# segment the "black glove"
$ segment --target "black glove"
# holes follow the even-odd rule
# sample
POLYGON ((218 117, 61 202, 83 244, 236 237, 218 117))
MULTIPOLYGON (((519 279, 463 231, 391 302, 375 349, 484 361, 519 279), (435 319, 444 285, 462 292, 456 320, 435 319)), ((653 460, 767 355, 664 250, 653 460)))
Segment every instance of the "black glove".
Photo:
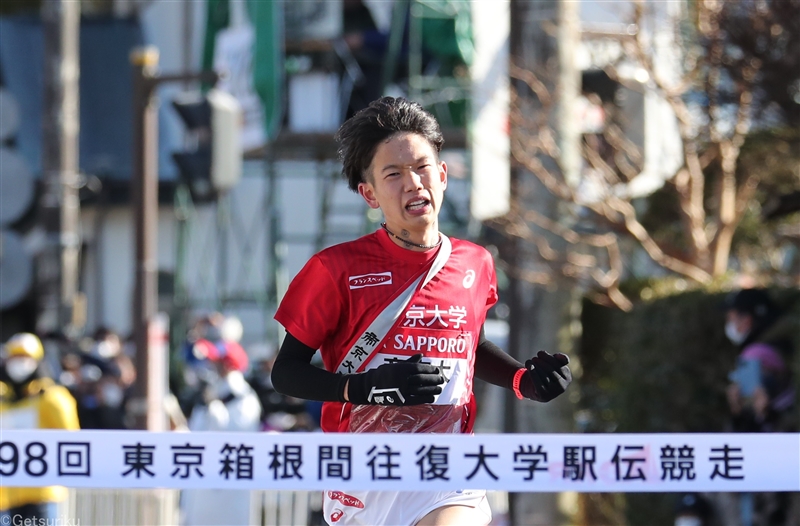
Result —
POLYGON ((551 355, 544 351, 539 351, 537 355, 525 363, 526 372, 522 377, 520 383, 520 392, 527 398, 541 402, 548 402, 564 392, 572 380, 572 375, 568 365, 570 360, 566 355, 559 353, 551 355))
POLYGON ((434 403, 434 396, 442 392, 441 385, 445 380, 438 367, 428 364, 421 363, 422 354, 417 354, 407 360, 384 364, 374 369, 358 374, 348 376, 349 382, 348 391, 350 404, 361 404, 401 406, 434 403))

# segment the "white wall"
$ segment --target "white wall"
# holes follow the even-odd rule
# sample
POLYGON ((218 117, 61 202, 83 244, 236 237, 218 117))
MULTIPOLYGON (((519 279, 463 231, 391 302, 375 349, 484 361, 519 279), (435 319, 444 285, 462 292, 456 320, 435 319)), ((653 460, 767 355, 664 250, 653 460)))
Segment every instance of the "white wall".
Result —
MULTIPOLYGON (((196 205, 190 217, 184 274, 190 299, 202 309, 216 308, 228 298, 265 293, 273 271, 270 264, 271 246, 268 199, 268 183, 261 160, 245 162, 245 175, 227 199, 228 211, 213 204, 196 205)), ((100 325, 106 325, 125 334, 130 330, 135 256, 133 212, 130 207, 115 207, 102 211, 95 207, 81 211, 85 247, 82 281, 89 303, 88 322, 91 330, 100 325)), ((278 215, 281 236, 285 245, 285 281, 292 279, 315 251, 323 192, 322 175, 339 168, 332 162, 321 175, 312 161, 285 161, 276 163, 278 215)), ((332 235, 326 238, 326 245, 355 238, 363 232, 366 206, 358 195, 349 192, 344 181, 335 181, 332 188, 331 201, 333 208, 328 223, 332 235)), ((157 258, 159 271, 173 273, 177 271, 178 241, 178 225, 173 207, 163 206, 159 208, 157 258)), ((256 340, 268 332, 271 317, 260 306, 233 303, 230 312, 241 316, 245 327, 245 339, 256 340)))
MULTIPOLYGON (((613 36, 606 37, 596 34, 584 37, 575 58, 578 67, 583 70, 604 68, 611 63, 618 62, 616 66, 620 76, 641 84, 644 92, 643 100, 637 95, 630 92, 632 101, 622 102, 623 110, 633 125, 627 130, 635 143, 641 142, 644 164, 643 171, 624 188, 617 189, 621 194, 636 197, 646 196, 661 188, 665 181, 673 177, 683 163, 682 148, 676 116, 668 104, 654 87, 648 74, 637 62, 625 58, 619 39, 613 36)), ((641 31, 645 40, 651 42, 650 50, 657 76, 666 82, 676 84, 680 78, 682 57, 674 39, 673 26, 680 9, 679 2, 662 3, 651 0, 648 4, 648 10, 641 31)), ((581 19, 584 31, 608 32, 612 35, 617 32, 626 32, 632 4, 608 2, 587 1, 581 3, 581 19)))
POLYGON ((472 81, 471 119, 470 136, 472 147, 472 188, 471 213, 478 220, 484 220, 500 216, 508 212, 510 204, 509 86, 508 69, 510 22, 509 0, 476 0, 471 4, 475 47, 475 58, 470 70, 472 81))
MULTIPOLYGON (((85 259, 82 278, 89 303, 88 321, 92 328, 102 325, 108 326, 124 334, 129 333, 131 326, 132 296, 134 284, 134 270, 135 256, 133 210, 127 207, 116 207, 108 210, 103 214, 98 230, 97 217, 98 209, 90 209, 82 211, 82 221, 85 245, 89 248, 82 254, 85 259), (95 251, 93 247, 98 247, 100 251, 95 251)), ((160 207, 158 219, 158 270, 174 271, 174 261, 175 231, 174 214, 171 208, 160 207)))

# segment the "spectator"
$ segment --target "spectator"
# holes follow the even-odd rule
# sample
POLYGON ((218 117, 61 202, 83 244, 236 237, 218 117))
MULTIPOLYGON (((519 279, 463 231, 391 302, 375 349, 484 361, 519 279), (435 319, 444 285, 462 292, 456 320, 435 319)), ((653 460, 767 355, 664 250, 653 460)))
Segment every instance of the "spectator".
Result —
POLYGON ((121 339, 117 333, 107 328, 103 327, 95 331, 94 337, 95 343, 91 350, 91 355, 103 361, 109 365, 111 369, 117 369, 119 378, 120 387, 124 390, 128 389, 134 384, 136 377, 136 371, 132 359, 124 353, 121 339))
POLYGON ((181 364, 183 368, 178 391, 178 397, 181 408, 184 414, 190 417, 196 405, 203 402, 203 394, 209 385, 216 380, 216 372, 209 359, 209 355, 214 356, 220 353, 216 345, 223 346, 220 327, 224 319, 223 314, 216 313, 200 316, 189 331, 181 349, 181 364))
POLYGON ((225 319, 221 313, 215 312, 199 318, 189 332, 183 347, 183 355, 188 370, 190 370, 208 365, 209 354, 213 355, 216 351, 211 348, 222 341, 221 327, 225 319))
POLYGON ((69 388, 76 400, 81 429, 124 429, 129 427, 126 417, 125 406, 136 377, 135 367, 130 357, 123 353, 121 341, 116 333, 106 328, 101 328, 96 331, 93 339, 86 339, 79 345, 80 349, 68 351, 61 359, 62 371, 61 382, 69 388))
POLYGON ((712 506, 708 499, 697 493, 688 493, 681 496, 678 504, 676 507, 676 516, 674 526, 712 526, 714 523, 714 511, 712 506))
MULTIPOLYGON (((765 290, 759 289, 745 289, 731 293, 725 300, 726 317, 725 334, 740 351, 736 368, 730 375, 731 382, 726 390, 731 416, 731 429, 738 432, 793 432, 797 430, 794 407, 795 395, 789 364, 793 356, 791 325, 780 313, 765 290)), ((790 493, 745 493, 737 495, 738 506, 725 506, 721 508, 728 512, 735 509, 739 516, 723 518, 725 524, 735 520, 752 526, 783 524, 787 521, 790 505, 790 493)))
POLYGON ((240 346, 230 347, 224 355, 216 355, 213 359, 217 380, 209 383, 204 391, 203 403, 196 407, 189 422, 189 429, 195 431, 254 431, 259 429, 261 407, 257 395, 243 375, 243 371, 247 369, 248 360, 245 352, 240 346))
POLYGON ((381 85, 383 70, 388 44, 389 35, 379 29, 368 6, 360 0, 345 0, 343 6, 344 18, 344 39, 357 63, 362 74, 354 86, 351 95, 348 111, 346 117, 350 117, 357 111, 365 107, 381 95, 381 85))
MULTIPOLYGON (((218 375, 217 380, 205 386, 203 402, 196 407, 189 422, 189 430, 194 431, 259 431, 261 406, 255 393, 245 379, 243 371, 247 369, 248 361, 247 356, 243 349, 238 345, 226 347, 226 352, 214 355, 210 358, 218 375)), ((220 490, 196 489, 183 492, 181 505, 185 525, 250 525, 250 507, 251 492, 247 490, 220 490)))
POLYGON ((732 419, 731 424, 734 431, 747 432, 791 431, 797 428, 790 410, 794 405, 795 397, 790 368, 787 364, 793 355, 793 350, 789 325, 781 319, 781 315, 765 290, 757 289, 745 289, 733 293, 726 298, 726 335, 740 351, 736 370, 732 374, 727 393, 732 419))
MULTIPOLYGON (((75 400, 69 391, 41 373, 41 365, 44 358, 44 350, 40 339, 32 333, 19 333, 11 337, 3 348, 3 364, 0 385, 0 429, 62 429, 77 430, 79 426, 75 400)), ((32 488, 19 488, 0 485, 0 524, 44 524, 55 517, 55 505, 67 497, 66 488, 55 486, 32 488)))

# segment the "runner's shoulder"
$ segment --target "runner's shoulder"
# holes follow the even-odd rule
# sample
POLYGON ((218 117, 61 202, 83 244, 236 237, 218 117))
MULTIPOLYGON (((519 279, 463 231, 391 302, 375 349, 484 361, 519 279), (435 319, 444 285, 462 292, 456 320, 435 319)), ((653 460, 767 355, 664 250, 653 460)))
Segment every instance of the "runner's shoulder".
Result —
POLYGON ((365 250, 368 250, 377 243, 377 239, 375 233, 371 233, 356 239, 336 244, 323 249, 314 255, 324 262, 334 259, 339 259, 343 257, 349 257, 356 255, 363 254, 365 250))
POLYGON ((489 261, 493 260, 491 253, 486 248, 471 241, 450 237, 451 242, 454 252, 462 252, 474 258, 483 258, 489 261))

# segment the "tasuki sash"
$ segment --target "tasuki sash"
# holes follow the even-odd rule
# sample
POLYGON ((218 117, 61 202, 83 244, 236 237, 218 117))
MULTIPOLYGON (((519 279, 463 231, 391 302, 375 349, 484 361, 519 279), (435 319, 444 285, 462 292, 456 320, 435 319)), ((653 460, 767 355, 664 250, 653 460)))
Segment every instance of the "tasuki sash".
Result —
POLYGON ((349 374, 362 371, 366 365, 378 350, 386 336, 395 325, 412 299, 446 264, 452 252, 452 244, 447 236, 441 234, 441 246, 428 271, 425 275, 421 275, 411 283, 391 302, 376 316, 359 338, 357 338, 352 346, 339 363, 336 373, 349 374))

